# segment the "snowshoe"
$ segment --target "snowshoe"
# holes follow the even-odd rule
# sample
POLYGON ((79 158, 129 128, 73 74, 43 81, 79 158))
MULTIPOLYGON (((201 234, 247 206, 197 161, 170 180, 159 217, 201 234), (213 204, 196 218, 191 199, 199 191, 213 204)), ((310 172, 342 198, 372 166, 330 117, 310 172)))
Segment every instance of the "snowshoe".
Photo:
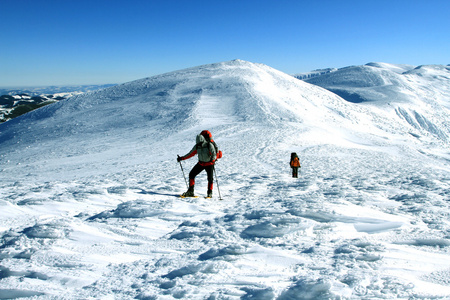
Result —
POLYGON ((197 197, 194 194, 194 189, 193 187, 189 187, 189 188, 186 192, 181 195, 182 198, 191 197, 197 197))

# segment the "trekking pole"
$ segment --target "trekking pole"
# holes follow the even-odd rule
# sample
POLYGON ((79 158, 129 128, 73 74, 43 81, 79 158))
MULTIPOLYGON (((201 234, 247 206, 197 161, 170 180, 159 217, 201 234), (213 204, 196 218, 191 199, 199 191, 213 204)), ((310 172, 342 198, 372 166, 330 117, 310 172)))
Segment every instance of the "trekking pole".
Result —
POLYGON ((188 185, 184 171, 181 161, 179 161, 179 162, 183 175, 187 188, 189 188, 188 185))
POLYGON ((216 172, 215 166, 213 167, 214 173, 214 174, 216 178, 217 187, 219 196, 219 200, 223 200, 221 197, 219 185, 218 178, 216 172))

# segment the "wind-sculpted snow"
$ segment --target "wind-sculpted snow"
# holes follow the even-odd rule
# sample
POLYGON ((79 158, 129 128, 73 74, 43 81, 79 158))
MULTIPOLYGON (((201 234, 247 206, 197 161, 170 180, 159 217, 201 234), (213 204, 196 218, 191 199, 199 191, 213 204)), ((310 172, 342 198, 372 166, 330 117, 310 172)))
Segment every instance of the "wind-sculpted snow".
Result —
MULTIPOLYGON (((450 181, 448 143, 436 134, 424 135, 424 129, 447 135, 446 127, 440 127, 447 111, 424 115, 413 103, 390 110, 383 106, 350 103, 326 90, 300 81, 267 66, 241 61, 233 61, 198 67, 140 80, 63 101, 0 125, 0 298, 69 299, 448 299, 450 295, 450 223, 450 181), (176 156, 187 153, 195 144, 195 136, 203 129, 209 129, 225 156, 216 163, 216 173, 223 201, 218 200, 218 184, 214 182, 214 198, 205 200, 207 180, 203 172, 197 177, 195 190, 199 198, 179 198, 187 188, 176 156), (291 152, 299 153, 302 166, 299 178, 291 178, 289 162, 291 152)), ((196 162, 196 158, 181 162, 186 176, 196 162)), ((376 64, 400 75, 406 68, 376 64)))

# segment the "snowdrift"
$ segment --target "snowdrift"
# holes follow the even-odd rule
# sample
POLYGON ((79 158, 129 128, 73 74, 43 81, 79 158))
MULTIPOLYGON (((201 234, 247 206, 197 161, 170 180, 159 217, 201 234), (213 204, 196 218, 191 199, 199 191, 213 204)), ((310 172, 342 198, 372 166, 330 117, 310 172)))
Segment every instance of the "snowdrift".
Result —
MULTIPOLYGON (((431 79, 444 69, 426 67, 422 70, 382 64, 361 67, 367 74, 349 90, 385 87, 388 75, 392 86, 409 83, 409 94, 425 95, 424 82, 434 82, 428 93, 435 96, 441 87, 441 98, 407 98, 389 103, 384 100, 352 103, 325 89, 299 80, 265 65, 236 60, 168 73, 81 95, 40 109, 0 125, 0 298, 75 299, 101 298, 132 299, 303 299, 450 298, 450 230, 449 215, 450 175, 446 120, 449 116, 444 75, 431 79), (225 156, 215 165, 223 201, 219 201, 216 180, 213 199, 206 199, 206 175, 197 176, 196 191, 200 198, 186 199, 176 197, 187 188, 175 156, 185 154, 192 148, 197 134, 206 128, 210 131, 225 156), (298 152, 302 165, 299 179, 290 176, 289 160, 291 152, 298 152), (430 111, 422 115, 423 104, 430 111)), ((195 158, 183 162, 185 172, 195 164, 195 158)), ((322 76, 333 76, 344 70, 339 70, 322 76)))

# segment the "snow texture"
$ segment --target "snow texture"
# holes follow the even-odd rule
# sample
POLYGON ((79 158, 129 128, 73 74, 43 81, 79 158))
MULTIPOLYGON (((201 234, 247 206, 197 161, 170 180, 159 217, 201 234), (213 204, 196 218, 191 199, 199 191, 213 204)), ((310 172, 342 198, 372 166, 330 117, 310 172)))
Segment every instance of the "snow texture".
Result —
MULTIPOLYGON (((380 63, 342 69, 313 78, 326 87, 359 96, 347 99, 264 65, 237 60, 168 73, 76 96, 42 108, 0 125, 0 300, 27 297, 35 299, 418 299, 450 299, 450 230, 449 75, 449 68, 444 66, 398 66, 380 63), (216 181, 213 199, 177 197, 187 188, 175 156, 187 153, 194 146, 196 134, 209 129, 224 155, 215 168, 223 201, 219 201, 216 181), (299 178, 292 178, 289 163, 291 151, 299 154, 302 166, 299 178)), ((206 195, 206 175, 202 172, 196 180, 196 194, 206 195)), ((186 174, 197 161, 193 158, 182 162, 186 174)))

